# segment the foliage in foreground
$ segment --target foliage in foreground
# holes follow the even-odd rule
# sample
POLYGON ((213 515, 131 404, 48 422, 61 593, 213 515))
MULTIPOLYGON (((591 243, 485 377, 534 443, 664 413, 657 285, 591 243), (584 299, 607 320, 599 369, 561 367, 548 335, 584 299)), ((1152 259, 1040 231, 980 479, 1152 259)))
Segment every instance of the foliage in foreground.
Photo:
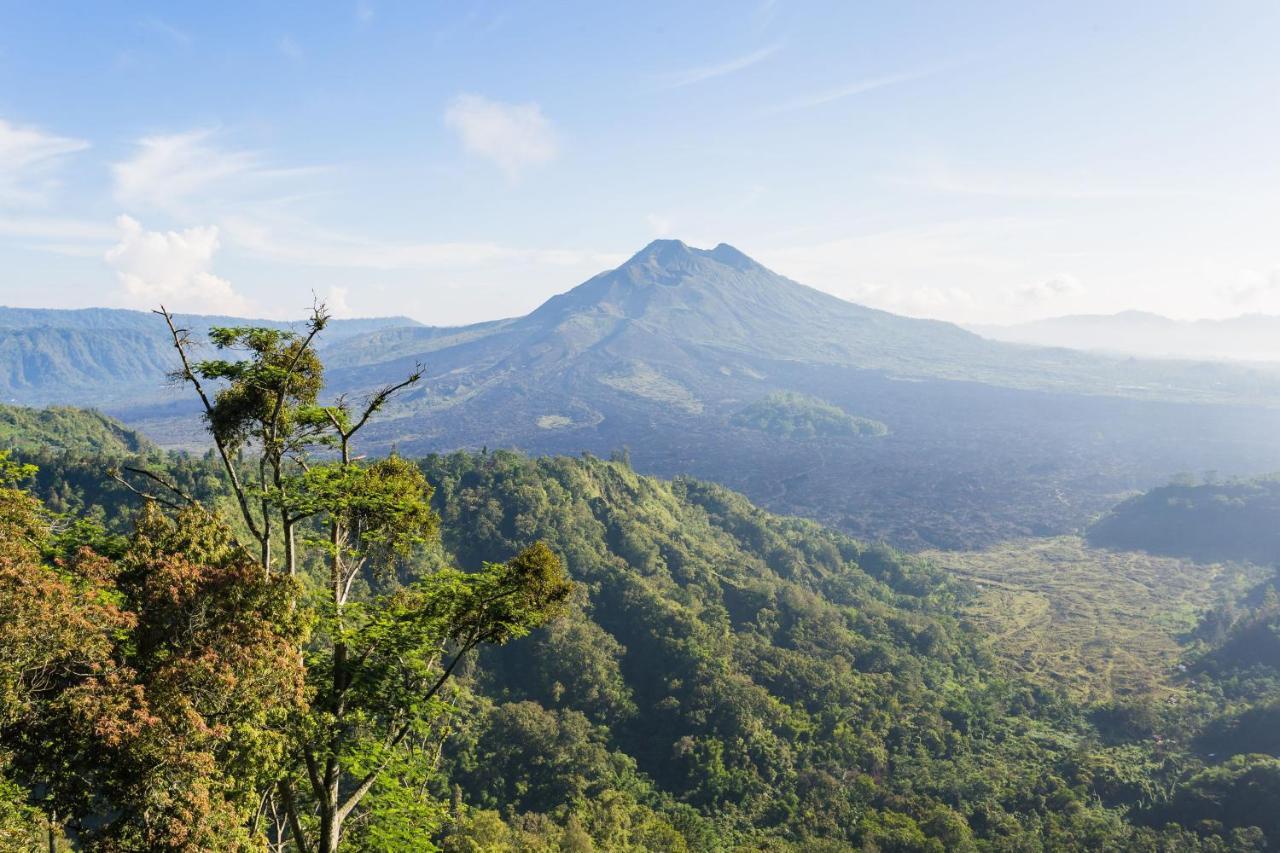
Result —
POLYGON ((213 329, 211 339, 236 357, 193 362, 188 334, 162 309, 182 365, 178 377, 191 386, 205 410, 223 492, 236 512, 230 525, 166 469, 112 464, 110 478, 145 503, 123 542, 85 520, 58 531, 45 509, 13 486, 32 470, 6 463, 6 573, 0 584, 0 607, 8 618, 0 650, 11 655, 13 669, 5 670, 1 737, 11 778, 83 845, 105 850, 255 849, 268 842, 280 849, 337 851, 345 839, 377 838, 378 817, 393 802, 409 804, 400 841, 417 848, 428 844, 439 822, 429 800, 412 809, 423 754, 436 750, 457 710, 452 675, 475 648, 518 638, 556 614, 572 588, 555 553, 533 542, 513 558, 466 573, 419 559, 439 534, 429 486, 418 467, 394 456, 367 464, 352 456, 351 439, 393 394, 418 378, 382 390, 353 412, 343 400, 320 406, 323 369, 311 346, 328 319, 318 307, 305 335, 264 327, 213 329), (336 448, 337 458, 315 455, 336 448))

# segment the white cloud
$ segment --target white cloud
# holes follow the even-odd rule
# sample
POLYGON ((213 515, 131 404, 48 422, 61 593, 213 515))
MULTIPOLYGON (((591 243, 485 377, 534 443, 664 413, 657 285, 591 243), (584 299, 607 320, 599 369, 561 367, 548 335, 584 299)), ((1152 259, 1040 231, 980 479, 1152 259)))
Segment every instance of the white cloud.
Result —
POLYGON ((875 230, 823 242, 760 249, 753 253, 761 262, 783 274, 846 299, 897 313, 961 321, 983 319, 994 309, 1009 310, 1013 304, 1007 291, 1035 279, 1027 272, 1025 259, 1003 250, 1010 244, 1037 245, 1046 228, 1041 224, 1015 218, 1002 217, 944 222, 882 230, 875 230))
POLYGON ((325 306, 332 316, 340 318, 352 316, 348 299, 349 293, 349 288, 336 285, 331 285, 328 289, 324 299, 325 306))
POLYGON ((991 247, 1021 236, 1029 229, 1026 222, 1010 218, 946 222, 868 232, 819 243, 761 250, 760 257, 763 262, 804 282, 826 287, 830 292, 840 293, 851 275, 874 281, 899 281, 908 275, 927 276, 936 280, 986 278, 1017 268, 1012 260, 991 247))
POLYGON ((493 161, 511 178, 517 177, 526 167, 550 162, 559 151, 555 130, 537 103, 511 104, 491 100, 478 95, 462 94, 453 99, 445 111, 445 125, 457 133, 467 151, 493 161))
POLYGON ((1045 280, 1014 289, 1010 295, 1016 301, 1022 304, 1039 304, 1052 301, 1063 297, 1077 294, 1083 291, 1083 286, 1074 276, 1064 273, 1059 273, 1045 280))
POLYGON ((845 297, 857 303, 909 316, 930 317, 968 310, 976 303, 973 294, 966 289, 954 286, 948 287, 931 286, 915 287, 866 282, 853 285, 847 289, 845 297))
POLYGON ((87 149, 90 144, 83 140, 58 136, 33 127, 21 127, 0 119, 0 203, 24 205, 42 203, 50 190, 57 185, 52 174, 66 156, 87 149))
POLYGON ((0 217, 0 236, 44 240, 100 242, 111 239, 117 235, 118 231, 103 222, 79 219, 50 217, 36 217, 25 215, 12 217, 0 217))
POLYGON ((0 237, 30 250, 67 256, 101 259, 104 246, 108 246, 118 235, 118 230, 101 221, 56 217, 38 217, 25 214, 11 217, 0 216, 0 237))
POLYGON ((368 24, 375 16, 375 8, 370 0, 358 0, 355 7, 355 17, 360 24, 368 24))
POLYGON ((1236 280, 1220 289, 1222 295, 1229 303, 1238 308, 1257 309, 1266 306, 1270 307, 1273 296, 1280 292, 1280 267, 1266 272, 1254 269, 1243 269, 1237 273, 1236 280))
POLYGON ((685 70, 667 75, 665 82, 665 88, 679 88, 741 71, 767 59, 782 48, 782 44, 775 44, 753 52, 718 64, 685 70))
POLYGON ((180 231, 157 232, 145 230, 138 221, 123 215, 117 219, 121 240, 105 254, 105 260, 115 270, 122 289, 119 301, 130 307, 154 308, 161 303, 176 311, 241 315, 248 313, 248 303, 227 281, 212 272, 213 258, 219 247, 219 232, 216 226, 193 227, 180 231))

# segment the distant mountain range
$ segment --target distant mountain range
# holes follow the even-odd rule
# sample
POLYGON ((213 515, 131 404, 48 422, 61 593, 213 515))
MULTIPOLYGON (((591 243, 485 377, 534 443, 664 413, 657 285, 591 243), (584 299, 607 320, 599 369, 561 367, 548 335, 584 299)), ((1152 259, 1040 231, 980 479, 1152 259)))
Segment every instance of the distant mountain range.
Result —
MULTIPOLYGON (((770 508, 833 522, 858 535, 906 544, 954 547, 986 539, 1078 528, 1128 490, 1150 487, 1183 468, 1251 474, 1280 467, 1280 371, 1240 366, 1123 358, 991 341, 949 323, 907 318, 853 304, 777 275, 726 244, 706 251, 664 239, 652 243, 623 264, 551 299, 527 316, 455 328, 425 327, 403 319, 336 322, 325 334, 324 355, 331 391, 361 394, 425 365, 425 381, 394 404, 366 438, 374 450, 394 447, 413 455, 458 448, 515 447, 534 452, 628 451, 638 470, 665 475, 690 474, 734 486, 770 508), (817 430, 818 422, 873 427, 817 430)), ((0 309, 0 395, 21 402, 96 405, 167 445, 188 445, 200 437, 189 395, 166 386, 164 375, 173 363, 160 320, 142 312, 35 312, 0 309)), ((195 332, 229 321, 223 318, 182 318, 195 332)))
MULTIPOLYGON (((624 264, 550 300, 525 317, 448 328, 428 327, 404 317, 332 321, 321 341, 342 390, 379 384, 416 359, 428 361, 429 377, 459 390, 434 393, 433 407, 510 377, 601 369, 592 376, 613 387, 638 387, 651 369, 663 378, 647 392, 652 400, 696 391, 682 384, 741 374, 742 359, 878 370, 898 378, 965 380, 1006 387, 1176 400, 1280 402, 1280 372, 1125 360, 1063 352, 1057 340, 1032 350, 1010 347, 949 323, 909 318, 851 303, 777 275, 728 244, 702 251, 675 240, 656 240, 624 264)), ((159 399, 174 361, 166 330, 158 318, 147 312, 94 308, 78 310, 0 308, 0 401, 30 404, 85 402, 118 408, 159 399)), ((1079 317, 1003 329, 1006 338, 1031 344, 1032 328, 1166 328, 1175 322, 1151 315, 1129 314, 1095 318, 1079 317)), ((199 339, 211 326, 245 324, 287 327, 286 322, 181 314, 177 319, 199 339)), ((997 327, 982 327, 989 338, 997 327)))
MULTIPOLYGON (((32 309, 0 307, 0 402, 27 404, 71 404, 121 407, 167 399, 165 377, 176 365, 172 342, 161 318, 147 312, 98 308, 76 310, 32 309)), ((326 334, 326 344, 381 328, 414 326, 414 320, 401 317, 335 321, 326 334)), ((247 324, 284 327, 289 323, 203 315, 178 315, 176 319, 199 339, 205 336, 211 326, 247 324)))
POLYGON ((382 329, 333 344, 326 356, 342 386, 359 387, 385 381, 385 371, 428 355, 429 376, 440 379, 434 407, 511 380, 526 382, 532 375, 583 376, 661 402, 687 399, 686 405, 709 402, 701 392, 708 383, 711 397, 722 396, 726 379, 754 379, 755 366, 744 369, 745 360, 875 370, 898 378, 962 380, 1006 387, 1172 400, 1280 402, 1280 372, 1085 355, 1048 348, 1027 349, 994 342, 949 323, 909 318, 851 303, 777 275, 728 244, 701 251, 674 240, 658 240, 618 267, 550 300, 525 317, 454 328, 382 329))
POLYGON ((986 325, 966 326, 972 331, 992 340, 1099 352, 1128 354, 1156 358, 1172 358, 1221 361, 1280 362, 1280 316, 1256 314, 1213 320, 1179 321, 1148 312, 1128 311, 1109 315, 1072 315, 1006 326, 986 325))

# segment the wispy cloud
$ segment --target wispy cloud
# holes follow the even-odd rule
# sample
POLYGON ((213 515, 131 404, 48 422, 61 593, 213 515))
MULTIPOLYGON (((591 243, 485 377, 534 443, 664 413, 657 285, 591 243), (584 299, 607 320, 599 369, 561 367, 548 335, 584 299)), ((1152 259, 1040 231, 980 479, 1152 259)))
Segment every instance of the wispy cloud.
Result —
POLYGON ((363 25, 371 22, 375 16, 376 12, 375 8, 371 0, 357 0, 355 7, 355 15, 357 22, 363 25))
POLYGON ((917 70, 862 79, 834 88, 808 94, 776 106, 766 111, 769 115, 808 109, 867 93, 880 89, 925 78, 935 73, 931 70, 917 70))
POLYGON ((190 44, 192 40, 189 33, 157 17, 147 17, 139 21, 139 25, 143 30, 164 36, 179 45, 185 46, 190 44))
POLYGON ((234 188, 243 189, 249 184, 271 179, 316 174, 316 168, 282 169, 269 167, 259 152, 226 148, 218 144, 214 130, 203 129, 183 133, 145 137, 137 141, 137 152, 131 159, 112 164, 116 200, 127 206, 139 206, 171 212, 183 212, 189 201, 198 194, 205 207, 217 201, 220 193, 230 192, 234 188))
POLYGON ((444 113, 445 125, 457 133, 467 151, 496 163, 510 178, 515 179, 528 167, 549 162, 558 154, 558 139, 554 128, 537 103, 512 104, 496 101, 475 94, 462 94, 453 99, 444 113))
POLYGON ((762 62, 780 51, 784 45, 779 43, 762 48, 751 53, 716 64, 670 73, 664 77, 663 88, 672 89, 684 87, 738 72, 762 62))
POLYGON ((350 288, 338 285, 329 285, 323 303, 332 317, 344 318, 353 316, 349 301, 350 288))
POLYGON ((654 213, 650 213, 645 218, 653 237, 671 237, 674 232, 674 226, 672 220, 666 216, 654 213))
POLYGON ((1164 198, 1185 197, 1192 194, 1177 188, 1101 183, 1089 176, 1051 177, 1024 174, 983 172, 972 170, 958 171, 947 166, 934 163, 911 176, 890 178, 892 183, 938 193, 1034 200, 1111 200, 1129 198, 1164 198))
POLYGON ((869 231, 822 242, 761 249, 756 256, 769 267, 838 296, 878 308, 915 316, 961 318, 984 306, 977 288, 989 291, 992 282, 1028 280, 1018 261, 1000 251, 1001 245, 1029 238, 1039 227, 1022 219, 1004 218, 953 221, 869 231))
POLYGON ((508 246, 489 242, 400 242, 379 240, 318 227, 304 221, 286 220, 273 221, 243 216, 226 218, 222 224, 227 240, 238 248, 263 258, 287 263, 327 268, 381 270, 450 270, 473 269, 504 263, 570 267, 589 265, 605 266, 623 260, 622 256, 575 249, 533 249, 508 246))
POLYGON ((754 24, 757 29, 763 29, 769 26, 773 22, 778 10, 778 0, 761 0, 752 14, 752 19, 754 24))
POLYGON ((149 136, 137 141, 138 150, 133 158, 112 165, 117 200, 126 205, 140 205, 169 210, 188 197, 226 179, 246 173, 258 167, 261 158, 254 152, 221 150, 211 143, 213 132, 206 129, 177 134, 149 136))
POLYGON ((101 222, 92 220, 52 217, 37 217, 24 215, 9 217, 0 217, 0 236, 42 241, 71 241, 102 242, 114 236, 118 231, 101 222))
POLYGON ((0 204, 18 205, 42 203, 50 190, 57 186, 55 172, 66 156, 90 148, 88 141, 55 135, 34 127, 22 127, 0 119, 0 204))
POLYGON ((1280 293, 1280 267, 1268 271, 1253 269, 1243 269, 1238 271, 1233 282, 1218 288, 1220 294, 1233 306, 1256 309, 1269 302, 1276 293, 1280 293))

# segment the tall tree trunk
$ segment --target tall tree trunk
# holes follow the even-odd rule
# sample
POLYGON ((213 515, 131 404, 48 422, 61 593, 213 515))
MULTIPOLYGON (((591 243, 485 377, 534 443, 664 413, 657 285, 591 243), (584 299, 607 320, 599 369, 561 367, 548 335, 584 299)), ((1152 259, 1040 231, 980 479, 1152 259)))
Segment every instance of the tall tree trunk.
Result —
MULTIPOLYGON (((347 682, 347 646, 339 639, 335 639, 333 653, 333 668, 329 702, 333 718, 322 798, 321 815, 321 833, 319 847, 320 853, 336 853, 340 843, 342 820, 339 801, 341 772, 340 757, 343 745, 343 724, 345 713, 344 694, 347 682)), ((341 636, 343 606, 345 602, 345 583, 342 550, 344 535, 341 523, 335 519, 331 524, 331 590, 335 612, 335 636, 341 636)))
POLYGON ((295 523, 287 520, 283 522, 284 538, 284 553, 287 573, 292 577, 296 574, 296 556, 295 533, 295 523))

